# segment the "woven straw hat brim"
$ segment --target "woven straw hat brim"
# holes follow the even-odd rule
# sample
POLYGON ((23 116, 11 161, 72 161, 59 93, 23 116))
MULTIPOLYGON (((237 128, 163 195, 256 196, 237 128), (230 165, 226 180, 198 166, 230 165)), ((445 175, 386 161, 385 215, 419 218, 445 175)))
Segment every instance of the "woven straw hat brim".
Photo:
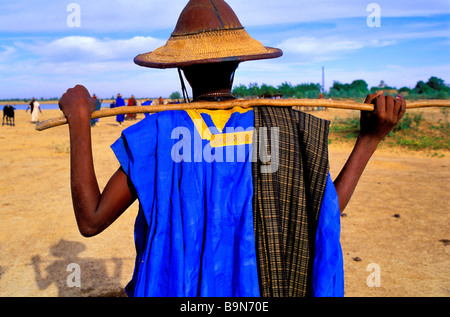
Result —
POLYGON ((172 35, 165 45, 151 52, 139 55, 135 57, 134 62, 140 66, 156 68, 174 68, 198 64, 232 61, 244 61, 274 58, 281 56, 283 54, 281 50, 276 48, 265 47, 258 41, 254 39, 242 28, 238 29, 227 29, 177 36, 172 35))

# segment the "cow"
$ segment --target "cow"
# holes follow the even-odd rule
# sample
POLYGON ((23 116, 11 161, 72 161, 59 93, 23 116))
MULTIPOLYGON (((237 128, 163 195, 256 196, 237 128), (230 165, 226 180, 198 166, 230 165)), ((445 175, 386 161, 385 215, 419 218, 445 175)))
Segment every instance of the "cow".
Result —
POLYGON ((13 106, 9 105, 5 105, 3 109, 3 116, 2 127, 5 123, 5 116, 6 118, 6 124, 11 126, 15 126, 15 115, 14 111, 15 109, 13 106))

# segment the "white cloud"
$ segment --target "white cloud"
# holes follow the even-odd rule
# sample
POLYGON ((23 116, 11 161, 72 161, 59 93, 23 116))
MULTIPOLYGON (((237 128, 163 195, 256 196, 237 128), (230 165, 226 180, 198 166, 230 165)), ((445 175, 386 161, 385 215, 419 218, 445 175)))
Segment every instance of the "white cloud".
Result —
MULTIPOLYGON (((81 28, 69 28, 66 23, 68 2, 49 0, 0 1, 0 69, 2 73, 0 80, 0 97, 30 95, 35 91, 51 97, 59 94, 76 83, 83 83, 94 89, 97 94, 133 93, 137 95, 141 92, 164 96, 180 88, 176 72, 143 68, 133 64, 133 58, 138 54, 150 51, 164 44, 174 27, 178 17, 187 0, 137 0, 133 1, 77 0, 81 8, 81 28)), ((236 83, 258 82, 277 85, 287 80, 293 83, 310 82, 321 82, 321 65, 327 65, 327 80, 351 81, 359 77, 378 83, 381 79, 392 85, 408 85, 417 78, 424 80, 430 74, 444 78, 448 83, 448 66, 441 68, 433 65, 444 64, 445 49, 427 46, 429 67, 424 66, 418 71, 414 59, 415 49, 430 43, 449 43, 448 23, 442 17, 434 19, 383 19, 387 17, 399 17, 426 16, 450 13, 450 2, 446 0, 417 1, 403 0, 377 0, 382 10, 382 28, 370 28, 366 26, 367 5, 374 1, 346 0, 286 0, 282 1, 254 0, 227 0, 249 32, 266 45, 280 47, 285 53, 281 59, 243 63, 236 75, 236 83), (406 53, 401 48, 405 43, 412 49, 404 64, 398 58, 385 62, 386 57, 397 56, 396 52, 406 53), (372 54, 369 64, 357 53, 373 53, 373 48, 378 48, 386 54, 382 57, 372 54), (388 68, 384 66, 386 62, 399 65, 400 69, 388 68), (421 39, 429 39, 423 45, 421 39)))
POLYGON ((12 57, 16 52, 16 48, 12 46, 2 45, 0 47, 0 62, 4 62, 12 57))
POLYGON ((94 37, 80 36, 68 36, 45 43, 41 41, 40 42, 26 43, 19 42, 15 45, 46 61, 50 61, 57 63, 74 61, 93 62, 103 62, 115 60, 132 60, 136 55, 153 50, 166 42, 164 41, 150 37, 134 37, 130 39, 99 39, 94 37))
MULTIPOLYGON (((0 65, 3 75, 0 79, 0 98, 22 95, 34 95, 37 90, 42 95, 52 97, 60 95, 68 88, 80 83, 95 87, 98 93, 105 93, 111 90, 116 91, 123 87, 136 85, 135 79, 141 72, 144 77, 152 71, 133 64, 133 59, 136 55, 150 51, 164 44, 165 41, 149 37, 135 37, 128 39, 101 39, 93 37, 75 36, 70 36, 52 40, 47 42, 43 40, 28 42, 18 41, 8 46, 0 46, 0 65), (21 56, 14 58, 14 52, 20 52, 21 56), (7 91, 2 88, 10 86, 7 91), (102 89, 98 86, 103 85, 102 89)), ((133 93, 148 91, 141 87, 133 93)), ((158 81, 158 85, 163 83, 158 81)))
POLYGON ((450 35, 448 31, 448 22, 418 23, 406 23, 400 19, 388 22, 389 24, 380 28, 370 28, 365 25, 365 20, 361 23, 357 21, 342 21, 328 25, 325 27, 316 26, 298 27, 298 33, 308 35, 293 36, 294 32, 285 34, 285 39, 274 45, 284 50, 286 59, 290 58, 290 62, 294 60, 300 60, 304 63, 319 62, 335 60, 353 53, 357 53, 365 49, 376 49, 391 46, 396 46, 399 50, 404 42, 418 42, 424 40, 449 39, 450 35))
POLYGON ((287 54, 299 54, 312 60, 318 61, 334 59, 341 54, 352 52, 365 48, 380 47, 395 44, 395 41, 383 40, 384 41, 376 40, 356 40, 340 38, 333 36, 318 39, 320 38, 306 36, 288 39, 279 44, 279 47, 287 54))

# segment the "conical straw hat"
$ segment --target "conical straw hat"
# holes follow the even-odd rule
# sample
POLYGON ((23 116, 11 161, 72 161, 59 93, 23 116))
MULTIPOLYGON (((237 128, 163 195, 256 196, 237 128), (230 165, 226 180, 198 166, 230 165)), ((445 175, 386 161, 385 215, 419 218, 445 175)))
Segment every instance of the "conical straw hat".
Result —
POLYGON ((279 57, 283 54, 280 49, 263 46, 260 42, 252 38, 244 29, 231 7, 224 0, 190 0, 180 15, 174 31, 165 45, 151 52, 139 55, 133 61, 140 66, 156 68, 175 68, 197 64, 233 61, 246 61, 279 57))

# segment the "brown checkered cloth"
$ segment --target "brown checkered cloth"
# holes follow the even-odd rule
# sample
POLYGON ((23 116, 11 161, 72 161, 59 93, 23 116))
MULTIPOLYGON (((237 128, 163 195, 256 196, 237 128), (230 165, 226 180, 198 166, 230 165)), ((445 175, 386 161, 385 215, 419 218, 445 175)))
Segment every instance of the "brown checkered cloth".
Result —
POLYGON ((294 297, 310 295, 315 236, 320 208, 329 169, 328 156, 328 134, 329 122, 290 108, 268 107, 254 107, 255 124, 253 176, 254 182, 254 193, 253 202, 255 233, 261 297, 294 297), (261 140, 263 126, 267 128, 268 141, 261 140), (268 157, 261 151, 261 147, 265 142, 268 149, 268 157), (276 152, 274 147, 278 143, 279 158, 278 162, 274 161, 276 152), (275 167, 273 172, 263 172, 262 168, 267 168, 271 165, 275 167), (272 128, 278 128, 279 142, 275 143, 277 134, 272 128))

